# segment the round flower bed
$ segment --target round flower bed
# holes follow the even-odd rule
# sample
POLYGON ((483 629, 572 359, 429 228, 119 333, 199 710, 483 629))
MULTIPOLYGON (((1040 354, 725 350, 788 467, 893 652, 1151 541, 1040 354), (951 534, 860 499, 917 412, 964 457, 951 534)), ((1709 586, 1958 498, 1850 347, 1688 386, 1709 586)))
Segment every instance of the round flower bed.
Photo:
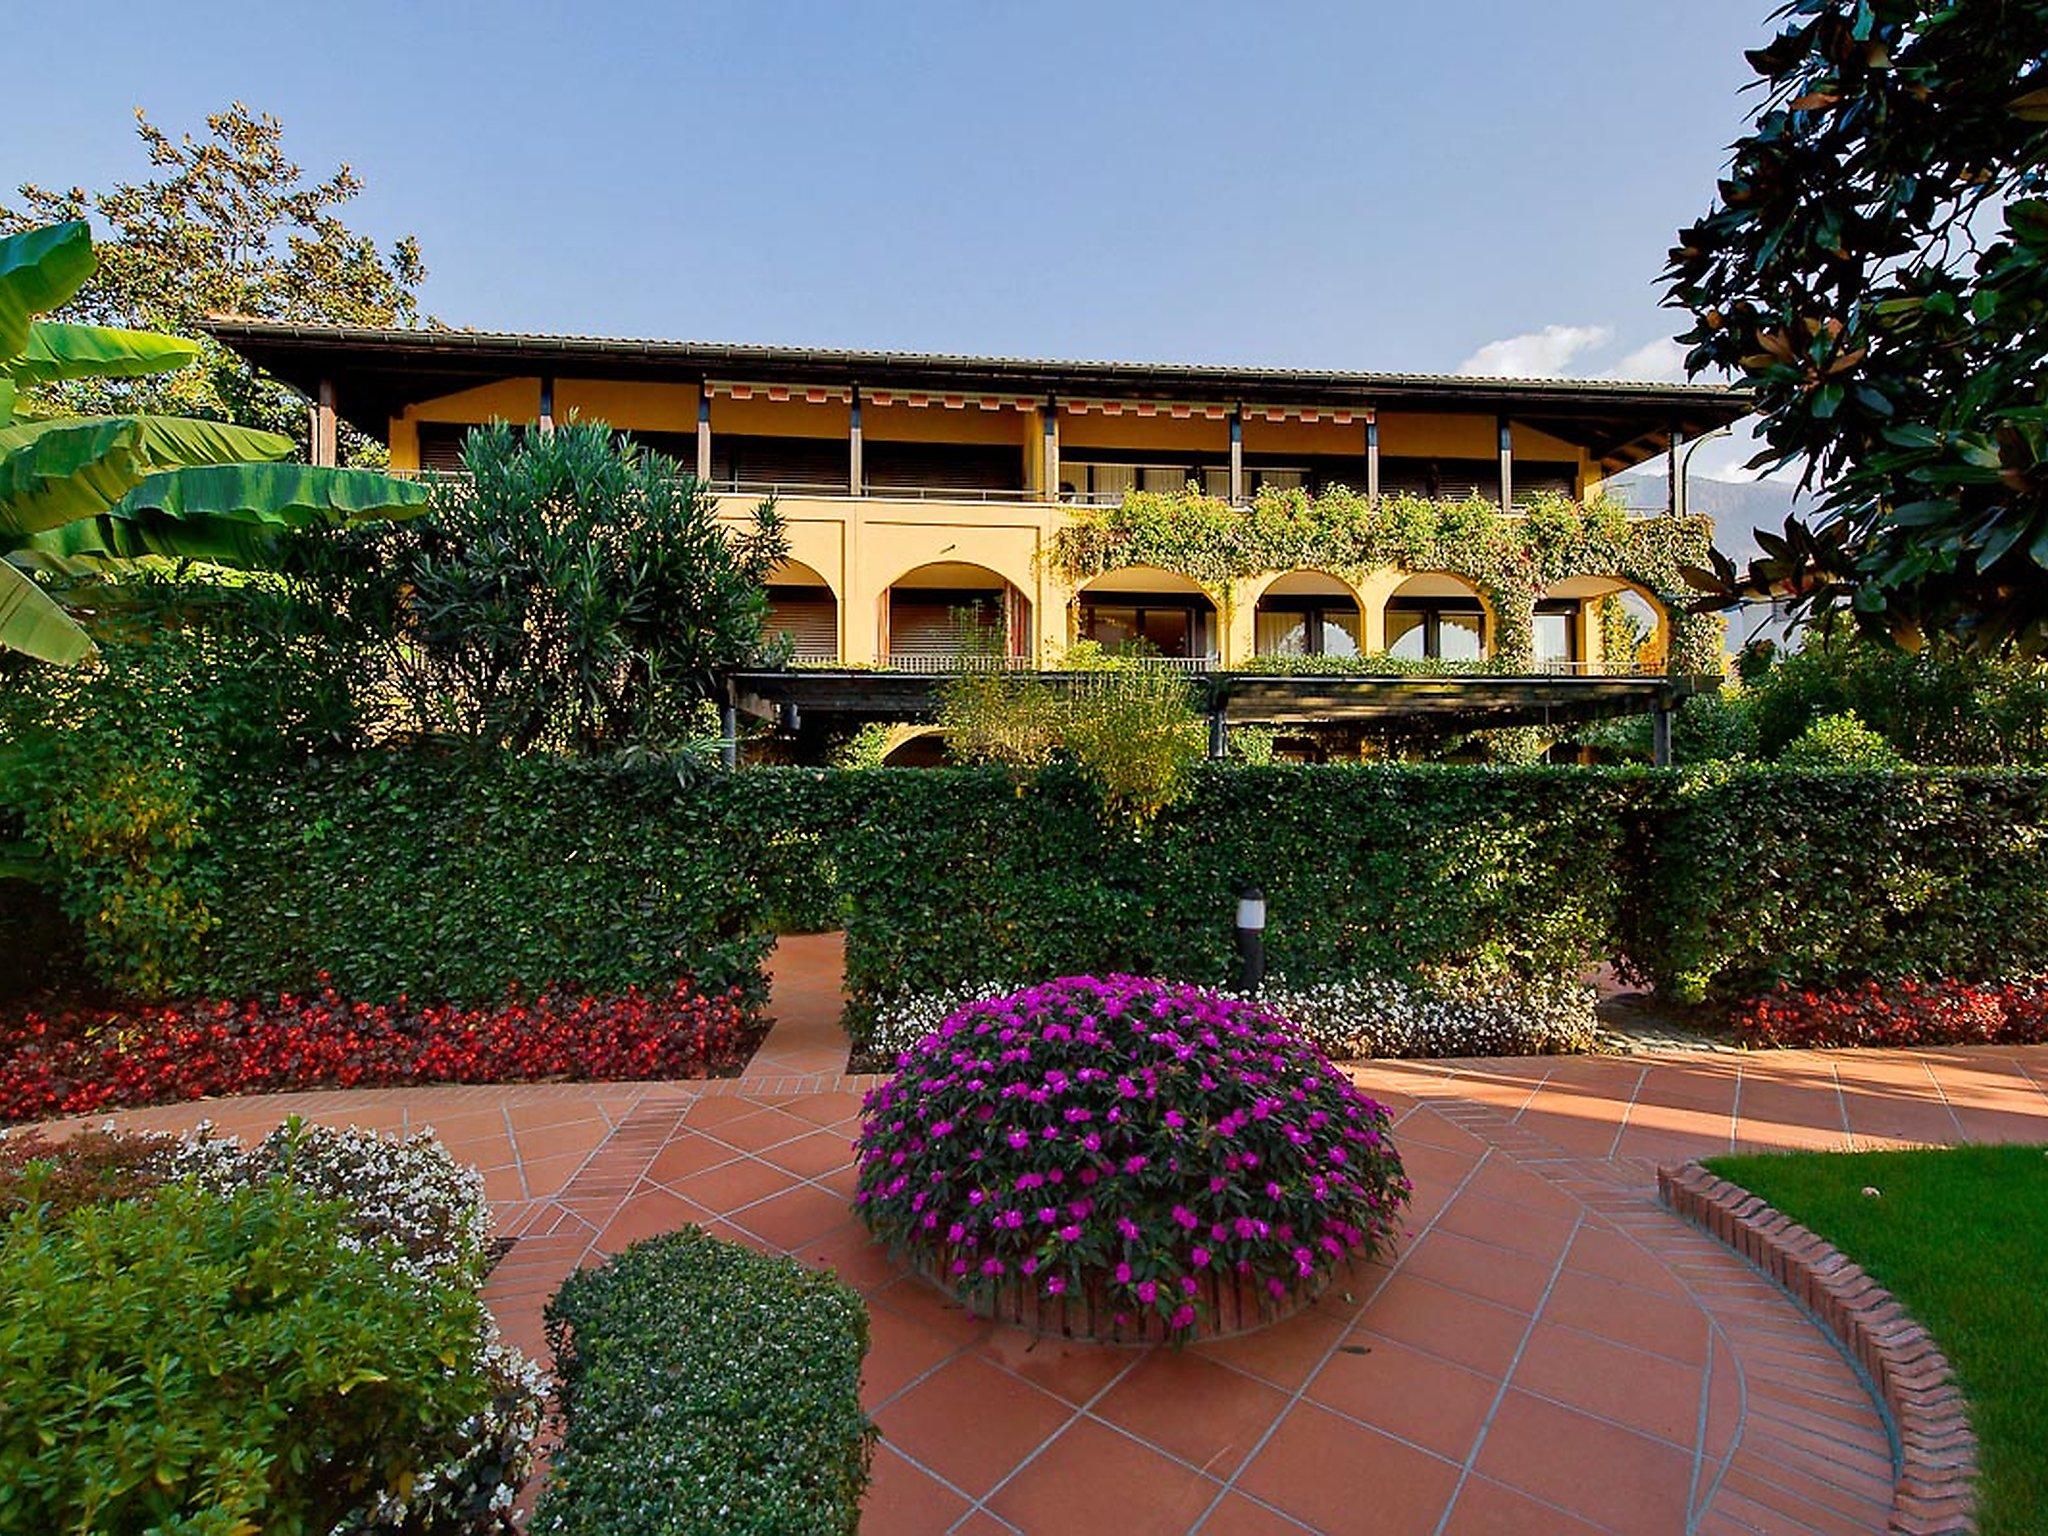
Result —
POLYGON ((859 1146, 858 1210, 874 1233, 976 1310, 1065 1335, 1121 1340, 1214 1336, 1271 1321, 1318 1295, 1338 1266, 1384 1248, 1410 1190, 1388 1132, 1389 1118, 1287 1023, 1257 1004, 1137 977, 1064 979, 963 1007, 901 1057, 894 1078, 868 1096, 859 1146))

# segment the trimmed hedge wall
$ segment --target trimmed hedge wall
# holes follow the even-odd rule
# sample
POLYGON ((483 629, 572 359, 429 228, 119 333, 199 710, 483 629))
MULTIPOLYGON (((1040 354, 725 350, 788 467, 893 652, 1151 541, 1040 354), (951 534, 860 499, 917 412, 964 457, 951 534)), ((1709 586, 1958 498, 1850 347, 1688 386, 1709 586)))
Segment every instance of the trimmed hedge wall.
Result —
POLYGON ((1293 986, 1475 966, 1552 979, 1613 958, 1674 999, 1728 1001, 1772 988, 1907 976, 1983 980, 2048 968, 2048 772, 2019 770, 1873 772, 1750 766, 1670 770, 1398 765, 1203 768, 1190 795, 1140 834, 1103 814, 1095 790, 1069 767, 1019 779, 999 769, 844 771, 753 769, 679 785, 674 777, 558 760, 383 751, 304 771, 267 789, 241 789, 187 858, 214 918, 184 992, 236 996, 312 987, 322 971, 345 996, 484 1002, 508 988, 664 989, 687 973, 708 993, 737 985, 759 996, 760 962, 778 920, 846 924, 851 1027, 861 1036, 879 1000, 985 982, 1121 969, 1216 985, 1234 978, 1233 907, 1247 881, 1266 892, 1270 973, 1293 986))
POLYGON ((1410 975, 1418 966, 1484 964, 1543 974, 1572 974, 1607 952, 1625 890, 1619 875, 1643 788, 1640 775, 1551 768, 1504 770, 1449 767, 1281 767, 1205 770, 1191 798, 1164 813, 1142 838, 1105 824, 1092 788, 1075 773, 1052 771, 1022 784, 996 769, 845 773, 817 782, 816 802, 836 840, 836 874, 847 912, 847 977, 858 1034, 875 998, 987 980, 1121 970, 1220 985, 1235 977, 1234 908, 1242 884, 1256 882, 1267 897, 1269 970, 1293 982, 1365 975, 1410 975))
POLYGON ((2048 773, 2014 770, 1885 772, 1718 768, 1649 777, 1645 839, 1616 949, 1664 994, 1685 1001, 1750 997, 1781 983, 1824 986, 1876 976, 1993 980, 2048 968, 2048 773))
POLYGON ((311 769, 270 789, 247 791, 216 823, 204 856, 217 866, 205 974, 188 990, 222 996, 309 989, 323 972, 342 995, 363 1000, 489 1001, 514 984, 604 994, 634 986, 661 991, 683 974, 712 996, 736 985, 758 996, 761 959, 770 941, 763 893, 732 829, 746 794, 679 790, 673 775, 629 773, 562 759, 379 751, 311 769))
POLYGON ((560 1382, 566 1430, 529 1530, 537 1536, 612 1536, 640 1532, 693 1536, 854 1536, 875 1433, 858 1400, 860 1368, 868 1347, 868 1310, 857 1293, 830 1275, 686 1228, 633 1245, 603 1265, 572 1274, 546 1308, 546 1326, 560 1382))

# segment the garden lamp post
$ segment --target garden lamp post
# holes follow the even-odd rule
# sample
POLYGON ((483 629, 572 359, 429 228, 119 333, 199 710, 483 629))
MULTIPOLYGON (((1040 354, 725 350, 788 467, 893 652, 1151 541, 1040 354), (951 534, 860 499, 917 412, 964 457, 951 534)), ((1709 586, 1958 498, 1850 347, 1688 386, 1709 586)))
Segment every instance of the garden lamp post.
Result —
POLYGON ((1247 885, 1240 891, 1236 907, 1236 939, 1240 962, 1239 987, 1243 993, 1256 994, 1262 987, 1265 974, 1264 931, 1266 924, 1266 905, 1262 889, 1256 885, 1247 885))

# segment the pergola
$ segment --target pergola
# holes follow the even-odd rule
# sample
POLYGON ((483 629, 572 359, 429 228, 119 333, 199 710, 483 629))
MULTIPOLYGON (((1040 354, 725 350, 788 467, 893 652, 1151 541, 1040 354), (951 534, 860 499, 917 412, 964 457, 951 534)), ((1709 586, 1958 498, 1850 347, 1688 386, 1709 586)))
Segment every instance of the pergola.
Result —
MULTIPOLYGON (((1719 678, 1663 675, 1619 676, 1557 674, 1361 675, 1270 675, 1223 671, 1188 674, 1191 697, 1210 722, 1211 756, 1223 756, 1230 725, 1253 725, 1300 729, 1337 726, 1437 730, 1447 733, 1512 726, 1559 728, 1636 714, 1652 715, 1656 762, 1669 763, 1671 712, 1683 699, 1718 686, 1719 678)), ((849 724, 934 722, 944 674, 824 669, 734 670, 726 675, 725 734, 729 754, 735 751, 741 714, 794 734, 804 720, 849 724)), ((1083 685, 1100 673, 1049 670, 1035 675, 1057 688, 1083 685)))

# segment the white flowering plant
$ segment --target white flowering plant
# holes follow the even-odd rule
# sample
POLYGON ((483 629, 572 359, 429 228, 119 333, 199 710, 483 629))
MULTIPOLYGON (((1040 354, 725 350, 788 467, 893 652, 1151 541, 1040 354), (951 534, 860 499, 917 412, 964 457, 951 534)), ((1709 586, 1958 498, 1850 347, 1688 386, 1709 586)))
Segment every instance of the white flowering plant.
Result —
MULTIPOLYGON (((1256 1000, 1291 1023, 1333 1059, 1492 1056, 1574 1053, 1591 1049, 1597 1036, 1596 993, 1592 986, 1567 978, 1524 979, 1507 973, 1466 972, 1411 978, 1367 977, 1292 984, 1282 981, 1262 991, 1256 1000)), ((939 1029, 951 1015, 972 1004, 1003 997, 1019 989, 1018 982, 968 983, 939 992, 902 994, 878 1004, 866 1045, 875 1059, 886 1065, 939 1029)))

